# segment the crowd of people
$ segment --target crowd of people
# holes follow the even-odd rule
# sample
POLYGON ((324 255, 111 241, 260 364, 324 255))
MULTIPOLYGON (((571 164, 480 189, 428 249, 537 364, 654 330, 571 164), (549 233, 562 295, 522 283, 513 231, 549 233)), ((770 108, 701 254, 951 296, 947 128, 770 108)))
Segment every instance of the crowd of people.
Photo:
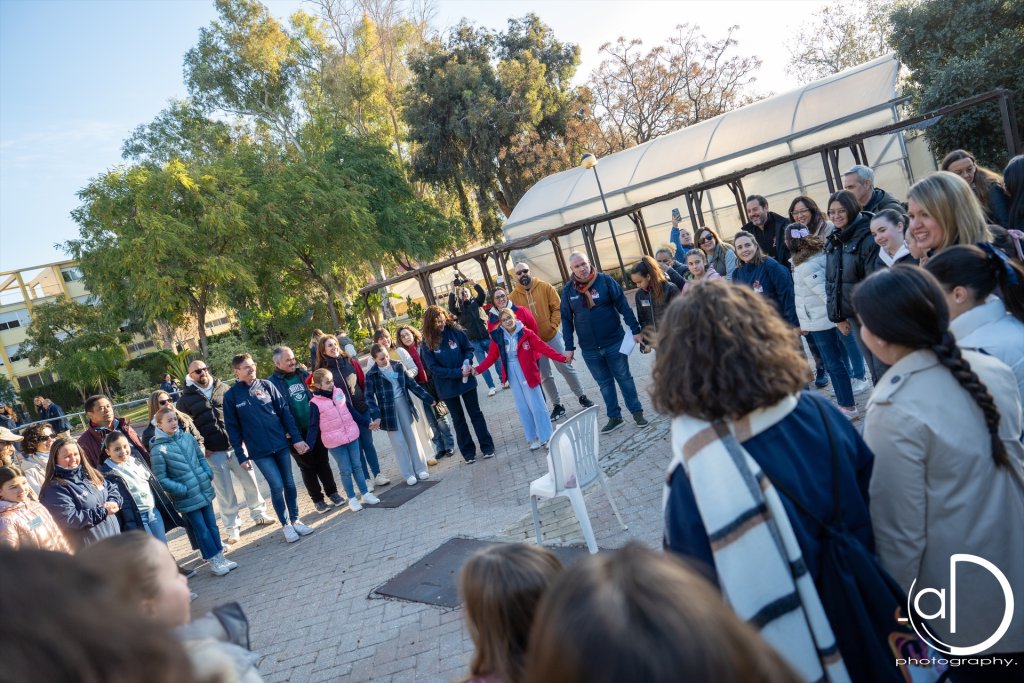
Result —
MULTIPOLYGON (((286 543, 315 532, 300 516, 293 462, 317 513, 379 504, 375 489, 389 485, 372 434, 385 432, 403 484, 414 487, 457 448, 467 466, 497 454, 476 379, 482 376, 488 396, 510 389, 528 452, 544 448, 568 410, 553 374, 556 369, 582 409, 592 406, 574 364, 578 353, 599 387, 609 433, 624 426, 620 397, 638 429, 649 426, 629 364, 630 352, 655 353, 651 393, 656 411, 672 419, 672 447, 664 498, 664 555, 633 546, 565 567, 544 548, 516 544, 491 547, 465 564, 459 581, 475 650, 467 679, 486 683, 553 680, 896 681, 911 675, 894 660, 927 660, 938 652, 897 619, 914 585, 951 589, 950 556, 966 553, 987 559, 1015 586, 1024 585, 1024 454, 1021 395, 1024 390, 1024 157, 1014 157, 1003 176, 978 166, 973 156, 959 149, 910 188, 905 203, 875 184, 872 168, 854 165, 821 209, 811 196, 796 196, 783 217, 760 194, 747 197, 747 222, 729 241, 707 226, 690 235, 673 212, 669 242, 628 269, 636 291, 632 308, 620 282, 595 268, 585 252, 569 255, 570 278, 560 291, 517 262, 514 287, 488 291, 461 274, 447 304, 425 309, 421 328, 377 329, 362 363, 350 338, 313 331, 308 367, 286 345, 273 349, 273 370, 263 379, 248 352, 233 357, 234 385, 213 376, 204 359, 193 360, 183 389, 166 377, 148 401, 148 421, 140 435, 102 394, 84 401, 88 427, 75 439, 61 406, 37 396, 41 421, 18 434, 0 425, 0 545, 26 551, 19 562, 39 564, 38 574, 72 569, 32 549, 81 557, 77 571, 105 575, 118 599, 157 629, 173 629, 199 671, 225 666, 237 680, 259 680, 254 658, 228 621, 245 618, 230 608, 204 627, 189 623, 187 575, 167 550, 167 531, 180 526, 214 575, 223 577, 238 566, 224 554, 240 540, 242 505, 254 526, 278 523, 286 543), (257 470, 269 490, 272 516, 258 485, 257 470), (871 390, 862 416, 855 397, 871 390), (814 390, 832 384, 834 401, 814 390)), ((1024 610, 1017 611, 984 654, 1016 662, 1002 671, 968 663, 945 672, 947 681, 1018 680, 1024 665, 1024 610)), ((983 640, 992 625, 975 615, 962 617, 957 628, 936 619, 927 632, 943 645, 983 640)), ((995 611, 1002 593, 974 567, 962 571, 974 601, 995 611)))

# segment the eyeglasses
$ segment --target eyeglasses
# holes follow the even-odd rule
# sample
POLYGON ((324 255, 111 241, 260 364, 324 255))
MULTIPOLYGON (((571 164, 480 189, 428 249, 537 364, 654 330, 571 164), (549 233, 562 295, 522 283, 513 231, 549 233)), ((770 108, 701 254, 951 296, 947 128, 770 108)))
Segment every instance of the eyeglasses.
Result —
POLYGON ((495 294, 493 298, 497 300, 500 299, 506 299, 508 295, 502 294, 495 294))
POLYGON ((169 399, 164 399, 158 400, 158 404, 162 406, 167 405, 167 404, 172 402, 171 399, 167 398, 169 399))
POLYGON ((521 275, 526 274, 530 272, 528 268, 527 269, 523 269, 519 270, 516 271, 516 275, 521 275))
POLYGON ((792 211, 792 215, 796 216, 801 215, 808 215, 812 212, 808 209, 804 208, 805 209, 795 209, 792 211))
POLYGON ((192 371, 192 374, 199 375, 201 375, 208 372, 208 368, 206 367, 200 367, 202 368, 197 368, 192 371))

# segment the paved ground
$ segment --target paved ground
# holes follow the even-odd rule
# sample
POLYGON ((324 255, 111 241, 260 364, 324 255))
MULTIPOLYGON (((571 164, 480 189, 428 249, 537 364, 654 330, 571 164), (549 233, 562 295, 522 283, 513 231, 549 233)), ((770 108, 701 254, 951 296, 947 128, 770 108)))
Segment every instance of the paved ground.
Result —
MULTIPOLYGON (((527 450, 509 390, 487 399, 485 387, 480 399, 497 447, 497 457, 467 467, 456 454, 430 470, 440 483, 397 509, 315 513, 296 470, 301 515, 317 532, 293 544, 285 544, 279 526, 244 528, 241 542, 229 554, 241 566, 226 577, 214 577, 181 536, 170 543, 176 558, 201 571, 190 583, 200 597, 192 605, 197 615, 220 603, 235 600, 242 604, 251 621, 253 649, 263 655, 260 667, 266 681, 455 681, 465 674, 473 646, 462 622, 462 611, 382 598, 373 590, 448 539, 456 536, 504 541, 533 539, 528 484, 547 470, 542 451, 527 450)), ((633 353, 630 362, 651 426, 641 431, 631 421, 601 441, 601 460, 629 531, 621 530, 599 486, 591 489, 586 501, 600 548, 616 548, 633 539, 653 547, 660 547, 662 482, 669 458, 669 421, 651 410, 648 388, 654 354, 633 353)), ((583 539, 567 501, 542 502, 541 514, 546 544, 582 545, 583 539)), ((377 434, 376 442, 385 474, 399 481, 386 437, 377 434)), ((600 404, 598 388, 581 360, 575 361, 589 396, 600 404)))

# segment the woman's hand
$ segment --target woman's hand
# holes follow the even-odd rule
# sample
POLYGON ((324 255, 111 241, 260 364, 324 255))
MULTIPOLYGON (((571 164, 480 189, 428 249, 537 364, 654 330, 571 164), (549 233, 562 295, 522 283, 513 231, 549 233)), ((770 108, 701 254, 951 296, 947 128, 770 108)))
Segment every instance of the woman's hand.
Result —
POLYGON ((105 502, 103 507, 108 511, 108 515, 115 515, 119 512, 120 508, 118 504, 112 501, 105 502))
POLYGON ((851 326, 849 322, 844 320, 836 324, 837 327, 841 334, 845 336, 849 336, 851 332, 851 326))
POLYGON ((381 419, 376 419, 370 423, 369 428, 373 431, 375 431, 379 429, 381 423, 381 419))

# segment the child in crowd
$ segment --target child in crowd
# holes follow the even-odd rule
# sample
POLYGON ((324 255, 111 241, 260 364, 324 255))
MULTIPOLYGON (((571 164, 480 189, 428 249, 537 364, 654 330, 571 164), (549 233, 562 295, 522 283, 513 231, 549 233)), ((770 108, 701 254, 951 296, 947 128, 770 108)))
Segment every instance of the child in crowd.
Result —
POLYGON ((19 469, 3 467, 0 470, 0 545, 16 549, 29 548, 69 553, 71 549, 61 531, 45 507, 32 499, 28 482, 19 469))
POLYGON ((122 498, 122 506, 117 515, 122 532, 138 529, 146 531, 162 542, 167 543, 166 533, 168 522, 174 527, 185 524, 151 470, 139 459, 132 455, 131 446, 124 434, 119 431, 112 431, 104 438, 103 451, 105 458, 100 468, 107 481, 116 486, 122 498))
POLYGON ((374 494, 368 491, 366 474, 363 469, 360 455, 359 432, 360 423, 368 427, 369 421, 352 407, 347 393, 334 385, 332 372, 324 367, 313 372, 312 379, 314 392, 310 404, 309 425, 305 443, 315 443, 318 437, 338 465, 342 483, 347 495, 350 511, 357 512, 363 508, 355 494, 352 482, 353 476, 364 503, 371 505, 381 502, 374 494))
POLYGON ((536 450, 547 444, 553 431, 540 385, 541 379, 538 361, 541 354, 561 363, 565 362, 565 356, 554 350, 519 320, 509 307, 500 312, 500 326, 491 332, 492 343, 484 361, 474 369, 477 373, 485 371, 500 356, 502 361, 503 381, 507 381, 512 388, 516 406, 530 450, 536 450))
POLYGON ((154 472, 160 484, 169 494, 177 510, 185 516, 194 532, 202 557, 209 562, 212 572, 218 576, 223 576, 239 565, 225 558, 218 528, 212 505, 214 494, 212 483, 212 472, 196 439, 190 434, 179 428, 176 410, 165 407, 156 414, 157 429, 151 443, 150 453, 154 472))
POLYGON ((548 587, 562 571, 562 562, 549 550, 539 546, 518 543, 493 545, 477 553, 466 562, 460 574, 459 587, 464 606, 466 623, 475 647, 466 683, 520 683, 526 663, 528 638, 538 604, 548 587))
POLYGON ((879 245, 879 259, 876 263, 875 271, 883 266, 889 268, 898 263, 916 264, 917 262, 905 242, 904 238, 906 219, 902 214, 893 209, 884 209, 876 214, 870 221, 870 230, 875 242, 879 245))
POLYGON ((258 683, 263 680, 256 667, 259 656, 249 650, 249 624, 237 603, 228 604, 197 620, 191 621, 190 592, 184 577, 179 574, 174 560, 166 546, 138 530, 105 540, 78 557, 82 566, 106 578, 119 602, 132 607, 157 627, 172 629, 184 647, 199 680, 223 683, 258 683))
POLYGON ((46 507, 65 536, 71 548, 76 551, 85 546, 107 537, 120 534, 120 526, 116 516, 122 504, 121 496, 114 485, 106 481, 101 474, 90 465, 77 442, 70 437, 62 437, 53 442, 40 495, 40 501, 46 507))
POLYGON ((707 254, 702 249, 692 249, 686 253, 686 264, 687 268, 686 281, 682 291, 684 294, 696 288, 701 282, 719 279, 722 279, 722 275, 718 273, 708 260, 707 254))
POLYGON ((645 255, 641 260, 632 267, 630 274, 631 280, 638 288, 635 297, 635 304, 637 312, 637 318, 644 332, 645 339, 640 350, 645 353, 655 346, 660 322, 665 310, 672 299, 680 293, 679 288, 668 279, 654 259, 645 255))
POLYGON ((410 391, 424 401, 434 402, 430 394, 406 374, 402 364, 390 360, 387 350, 379 344, 371 346, 371 356, 375 362, 366 375, 366 398, 371 418, 370 430, 382 429, 387 432, 402 476, 410 486, 429 478, 424 450, 418 439, 413 423, 417 415, 410 396, 410 391))
POLYGON ((714 681, 718 683, 795 683, 800 680, 775 651, 765 643, 753 628, 741 621, 723 601, 713 586, 671 555, 657 553, 633 543, 614 553, 590 556, 576 563, 554 580, 539 604, 530 635, 530 647, 522 679, 523 683, 617 683, 621 681, 643 681, 647 683, 675 683, 679 681, 714 681))
POLYGON ((50 424, 43 423, 31 426, 24 430, 20 468, 34 494, 37 498, 45 475, 50 447, 55 438, 53 429, 50 424))

